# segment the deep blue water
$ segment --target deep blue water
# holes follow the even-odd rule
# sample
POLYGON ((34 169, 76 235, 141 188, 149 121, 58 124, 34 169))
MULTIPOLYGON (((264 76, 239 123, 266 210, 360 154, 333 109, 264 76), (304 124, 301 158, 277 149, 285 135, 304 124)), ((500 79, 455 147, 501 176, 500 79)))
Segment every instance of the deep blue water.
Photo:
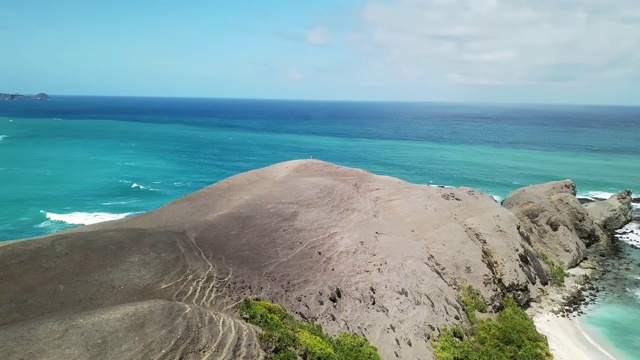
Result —
POLYGON ((520 186, 567 178, 575 180, 580 195, 589 196, 599 192, 612 193, 628 188, 640 194, 640 107, 478 105, 474 104, 335 102, 199 99, 79 97, 54 97, 49 101, 0 101, 0 241, 40 235, 82 224, 111 219, 154 209, 170 201, 238 173, 282 161, 311 157, 401 178, 416 183, 473 187, 501 198, 520 186))

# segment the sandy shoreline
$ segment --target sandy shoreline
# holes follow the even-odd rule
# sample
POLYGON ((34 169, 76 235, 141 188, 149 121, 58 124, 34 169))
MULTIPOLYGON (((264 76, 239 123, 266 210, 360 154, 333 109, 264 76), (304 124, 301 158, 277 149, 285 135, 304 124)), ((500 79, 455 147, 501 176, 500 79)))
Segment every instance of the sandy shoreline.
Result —
POLYGON ((570 319, 551 314, 536 314, 533 318, 535 324, 539 332, 547 336, 550 348, 555 360, 574 360, 578 359, 591 360, 624 360, 625 358, 619 355, 613 347, 602 338, 596 334, 585 332, 584 326, 580 323, 586 320, 578 318, 570 319))
POLYGON ((567 312, 568 308, 567 299, 572 297, 584 287, 587 279, 593 277, 594 269, 599 266, 598 261, 588 260, 582 262, 579 267, 573 268, 566 271, 565 284, 561 287, 548 287, 548 293, 539 302, 533 303, 528 312, 532 318, 539 332, 547 336, 550 349, 556 360, 627 360, 607 340, 587 325, 584 316, 573 316, 571 311, 567 312), (558 314, 564 314, 565 318, 558 314))

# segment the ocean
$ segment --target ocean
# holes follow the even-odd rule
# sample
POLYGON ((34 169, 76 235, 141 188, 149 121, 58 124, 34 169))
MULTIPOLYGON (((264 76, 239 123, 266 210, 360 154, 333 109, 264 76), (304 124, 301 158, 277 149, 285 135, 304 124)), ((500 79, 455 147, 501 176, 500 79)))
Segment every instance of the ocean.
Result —
MULTIPOLYGON (((494 196, 498 201, 517 188, 527 185, 569 178, 577 184, 579 196, 592 198, 609 196, 624 189, 631 189, 636 196, 640 196, 640 108, 634 107, 355 102, 299 101, 53 96, 50 101, 0 101, 0 241, 43 235, 80 225, 116 219, 148 211, 235 174, 287 160, 315 158, 423 184, 472 187, 494 196)), ((640 267, 634 267, 624 274, 626 284, 618 296, 603 300, 587 312, 585 322, 630 359, 640 352, 640 267)), ((621 244, 640 265, 640 251, 625 243, 639 242, 640 238, 626 235, 621 244)))

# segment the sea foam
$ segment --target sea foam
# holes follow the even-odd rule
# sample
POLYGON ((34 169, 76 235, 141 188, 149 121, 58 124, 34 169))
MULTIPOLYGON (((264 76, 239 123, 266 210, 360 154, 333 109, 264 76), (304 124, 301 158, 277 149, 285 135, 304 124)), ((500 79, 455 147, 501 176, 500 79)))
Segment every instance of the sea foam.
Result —
POLYGON ((617 194, 615 193, 600 191, 589 191, 587 192, 582 192, 577 194, 577 198, 582 198, 594 200, 606 200, 610 198, 615 195, 617 194))
POLYGON ((91 213, 85 212, 76 212, 65 214, 60 214, 43 211, 40 212, 46 214, 46 218, 55 222, 62 222, 73 225, 88 225, 108 221, 122 219, 135 213, 126 213, 116 214, 100 212, 95 212, 91 213))
POLYGON ((140 184, 134 183, 131 186, 131 188, 137 188, 143 190, 157 191, 157 189, 145 186, 140 184))
POLYGON ((622 229, 616 230, 616 238, 629 244, 637 248, 640 248, 640 223, 633 222, 628 224, 624 227, 622 229))
POLYGON ((0 142, 2 142, 6 137, 7 139, 7 135, 0 135, 0 142))

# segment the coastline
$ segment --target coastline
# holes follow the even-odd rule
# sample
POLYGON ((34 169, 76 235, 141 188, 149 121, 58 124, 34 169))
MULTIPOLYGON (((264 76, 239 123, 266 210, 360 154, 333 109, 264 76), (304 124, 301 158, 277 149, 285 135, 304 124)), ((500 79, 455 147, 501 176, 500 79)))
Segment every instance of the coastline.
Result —
POLYGON ((628 356, 621 350, 617 348, 602 334, 598 330, 588 323, 587 316, 596 304, 600 304, 602 297, 610 296, 616 292, 610 286, 620 286, 617 280, 610 278, 616 274, 621 273, 622 269, 629 266, 628 256, 623 249, 628 249, 633 245, 626 241, 628 245, 623 242, 618 234, 611 237, 612 243, 608 248, 592 248, 588 260, 584 260, 576 267, 565 271, 565 281, 562 287, 555 286, 546 288, 541 297, 535 300, 527 312, 531 316, 538 331, 547 337, 550 350, 556 360, 572 360, 576 359, 593 360, 629 360, 628 356))
POLYGON ((572 318, 567 318, 549 313, 538 313, 533 318, 534 322, 539 332, 547 336, 550 350, 554 356, 554 360, 573 360, 577 359, 592 360, 626 360, 611 344, 593 330, 589 330, 587 325, 582 322, 580 317, 572 318))

